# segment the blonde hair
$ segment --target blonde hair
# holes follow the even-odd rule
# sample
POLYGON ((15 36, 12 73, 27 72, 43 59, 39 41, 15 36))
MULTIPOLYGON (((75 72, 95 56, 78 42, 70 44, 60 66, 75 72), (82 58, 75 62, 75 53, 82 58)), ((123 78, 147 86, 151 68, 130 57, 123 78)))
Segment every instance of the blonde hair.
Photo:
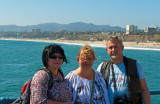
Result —
POLYGON ((92 47, 88 45, 85 45, 81 47, 78 53, 78 58, 82 58, 82 55, 84 59, 87 59, 89 54, 91 53, 93 55, 93 59, 96 60, 95 54, 92 47))

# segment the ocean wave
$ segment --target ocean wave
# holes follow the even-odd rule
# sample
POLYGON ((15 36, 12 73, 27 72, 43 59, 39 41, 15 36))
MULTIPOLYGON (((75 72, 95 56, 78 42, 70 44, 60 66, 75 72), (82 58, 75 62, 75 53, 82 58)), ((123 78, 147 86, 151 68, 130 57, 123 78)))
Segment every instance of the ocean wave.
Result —
POLYGON ((0 64, 2 66, 28 66, 28 64, 0 64))
POLYGON ((155 48, 149 47, 151 48, 145 47, 124 47, 124 49, 133 50, 147 50, 156 51, 160 51, 160 48, 155 48))
MULTIPOLYGON (((124 49, 129 50, 147 50, 156 51, 160 51, 160 48, 150 47, 124 47, 124 49)), ((78 45, 82 46, 86 44, 87 43, 75 43, 61 42, 53 42, 56 43, 62 44, 73 45, 78 45)), ((105 44, 88 44, 93 47, 97 47, 106 48, 105 44)))
MULTIPOLYGON (((71 45, 77 45, 82 46, 86 44, 91 45, 89 46, 95 47, 106 48, 105 44, 93 44, 85 43, 81 43, 67 42, 61 42, 49 41, 45 41, 39 40, 35 41, 33 40, 29 40, 35 42, 39 42, 52 43, 62 44, 71 45)), ((125 48, 124 46, 124 49, 129 50, 145 50, 156 51, 160 51, 160 47, 133 47, 135 46, 131 47, 126 46, 125 48)), ((25 40, 21 40, 22 41, 27 41, 25 40)), ((19 40, 19 41, 20 41, 20 40, 19 40)))

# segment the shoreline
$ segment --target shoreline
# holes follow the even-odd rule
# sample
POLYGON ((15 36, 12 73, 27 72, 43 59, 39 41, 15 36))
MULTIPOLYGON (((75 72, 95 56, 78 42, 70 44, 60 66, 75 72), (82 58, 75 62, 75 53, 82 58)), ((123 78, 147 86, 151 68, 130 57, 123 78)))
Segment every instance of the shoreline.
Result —
MULTIPOLYGON (((48 42, 59 43, 66 44, 81 45, 88 44, 92 46, 105 47, 106 43, 105 41, 88 41, 74 40, 55 40, 41 39, 23 39, 9 38, 4 38, 0 39, 1 40, 15 40, 30 41, 44 42, 48 42)), ((148 42, 143 43, 145 42, 123 42, 125 48, 126 47, 132 47, 147 48, 160 48, 160 43, 150 42, 146 43, 148 42)))

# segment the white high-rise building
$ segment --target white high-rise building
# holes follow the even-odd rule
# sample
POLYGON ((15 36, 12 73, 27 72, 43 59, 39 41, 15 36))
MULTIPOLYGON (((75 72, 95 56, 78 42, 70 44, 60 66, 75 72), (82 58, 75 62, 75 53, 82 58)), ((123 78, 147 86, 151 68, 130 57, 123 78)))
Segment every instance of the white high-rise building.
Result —
POLYGON ((127 25, 126 28, 126 34, 135 33, 137 33, 138 29, 138 26, 132 25, 127 25))
POLYGON ((144 32, 148 33, 155 32, 159 29, 158 28, 157 26, 154 26, 150 27, 145 27, 144 32))

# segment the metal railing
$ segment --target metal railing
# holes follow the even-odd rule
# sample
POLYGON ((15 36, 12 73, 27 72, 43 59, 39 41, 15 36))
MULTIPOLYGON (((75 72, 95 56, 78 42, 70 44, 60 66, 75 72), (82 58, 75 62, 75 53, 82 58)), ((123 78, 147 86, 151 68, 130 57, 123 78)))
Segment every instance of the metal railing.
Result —
MULTIPOLYGON (((19 98, 12 98, 0 97, 0 104, 10 104, 17 100, 19 98)), ((150 95, 160 95, 160 90, 150 90, 150 95)))
POLYGON ((150 90, 150 95, 160 95, 160 91, 156 90, 150 90))

